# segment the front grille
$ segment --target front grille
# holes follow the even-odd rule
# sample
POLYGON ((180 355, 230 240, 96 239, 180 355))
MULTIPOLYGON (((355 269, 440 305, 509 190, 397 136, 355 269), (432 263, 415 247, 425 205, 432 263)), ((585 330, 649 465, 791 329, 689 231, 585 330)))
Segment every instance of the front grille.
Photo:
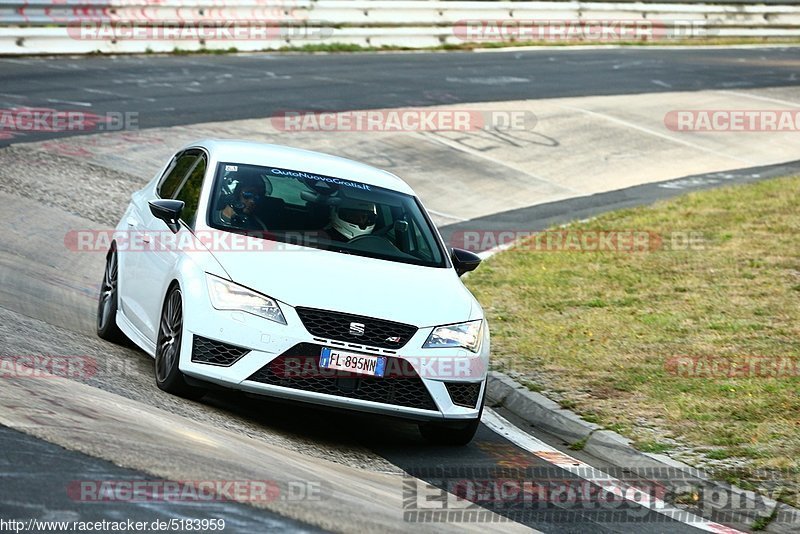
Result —
POLYGON ((385 376, 381 378, 361 375, 344 371, 319 369, 319 358, 323 346, 309 343, 303 343, 296 345, 250 376, 248 380, 266 384, 348 398, 402 406, 427 410, 438 410, 425 385, 409 363, 399 358, 387 356, 385 376))
POLYGON ((194 334, 191 360, 194 362, 222 366, 231 366, 242 357, 250 351, 247 349, 198 336, 194 334))
POLYGON ((447 382, 445 385, 453 403, 453 404, 470 408, 475 408, 477 404, 478 399, 482 382, 473 383, 455 382, 447 382))
POLYGON ((390 349, 398 349, 405 345, 418 329, 413 326, 379 319, 330 311, 307 308, 297 306, 296 310, 306 329, 314 336, 358 344, 366 346, 390 349), (351 323, 357 323, 363 326, 363 335, 351 334, 351 323))

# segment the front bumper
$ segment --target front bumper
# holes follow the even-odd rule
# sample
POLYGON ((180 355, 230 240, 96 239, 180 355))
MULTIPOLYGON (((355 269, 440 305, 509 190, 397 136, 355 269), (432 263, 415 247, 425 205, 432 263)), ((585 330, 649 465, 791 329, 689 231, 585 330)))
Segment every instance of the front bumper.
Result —
POLYGON ((370 347, 314 336, 308 332, 294 309, 282 303, 282 309, 287 322, 286 326, 246 313, 214 310, 208 303, 207 313, 186 313, 179 368, 188 376, 225 387, 253 393, 344 409, 397 416, 415 420, 464 420, 478 417, 485 386, 489 353, 488 328, 479 354, 459 349, 421 349, 432 328, 420 328, 403 347, 397 350, 370 347), (386 378, 364 376, 318 369, 321 347, 387 357, 387 364, 394 363, 398 373, 392 373, 388 364, 386 378))

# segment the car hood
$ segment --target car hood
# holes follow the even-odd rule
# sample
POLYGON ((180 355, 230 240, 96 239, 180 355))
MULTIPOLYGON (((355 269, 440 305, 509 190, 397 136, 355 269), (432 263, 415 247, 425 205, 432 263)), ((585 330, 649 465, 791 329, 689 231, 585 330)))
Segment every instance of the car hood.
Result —
POLYGON ((477 302, 452 269, 425 267, 334 252, 281 244, 281 251, 213 251, 214 255, 233 281, 294 307, 301 306, 343 312, 395 321, 422 327, 461 322, 471 319, 480 310, 477 302))

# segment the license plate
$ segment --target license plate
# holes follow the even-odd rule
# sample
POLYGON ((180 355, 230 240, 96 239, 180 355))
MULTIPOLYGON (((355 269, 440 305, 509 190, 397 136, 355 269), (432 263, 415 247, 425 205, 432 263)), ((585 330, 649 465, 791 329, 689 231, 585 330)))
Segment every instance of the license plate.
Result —
POLYGON ((340 351, 328 348, 323 348, 321 352, 320 361, 320 368, 333 369, 374 376, 383 377, 386 365, 386 357, 373 356, 361 354, 340 351))

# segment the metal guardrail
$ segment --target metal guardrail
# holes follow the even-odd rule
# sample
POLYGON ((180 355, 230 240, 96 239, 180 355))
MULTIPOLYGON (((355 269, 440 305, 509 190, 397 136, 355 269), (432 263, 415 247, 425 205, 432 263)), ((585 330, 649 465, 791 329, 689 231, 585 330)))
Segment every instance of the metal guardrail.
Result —
POLYGON ((558 40, 565 24, 573 39, 593 42, 592 35, 581 35, 582 26, 600 25, 649 29, 631 40, 643 40, 709 37, 799 38, 800 34, 800 0, 768 0, 761 4, 728 0, 723 3, 697 3, 686 0, 619 2, 471 0, 203 0, 0 0, 0 54, 116 53, 169 52, 176 48, 188 50, 207 49, 269 50, 281 47, 339 43, 378 47, 386 45, 417 48, 492 39, 488 32, 493 24, 505 33, 493 41, 498 42, 515 37, 519 40, 558 40), (487 25, 481 39, 464 29, 466 24, 487 25), (538 25, 546 25, 544 39, 535 39, 538 25), (213 27, 235 27, 230 31, 200 32, 213 27))

